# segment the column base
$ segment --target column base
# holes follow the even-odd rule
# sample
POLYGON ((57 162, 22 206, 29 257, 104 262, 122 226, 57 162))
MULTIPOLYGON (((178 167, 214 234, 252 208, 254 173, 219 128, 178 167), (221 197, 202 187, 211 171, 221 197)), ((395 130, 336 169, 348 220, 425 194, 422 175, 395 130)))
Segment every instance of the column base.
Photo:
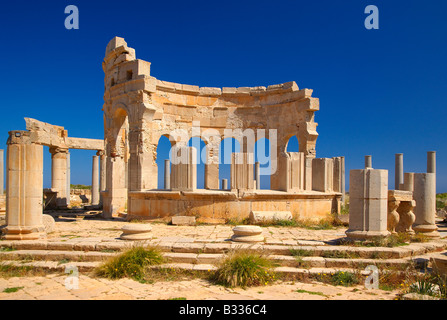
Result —
POLYGON ((383 238, 389 236, 391 233, 388 231, 365 231, 351 230, 347 230, 345 233, 349 238, 359 240, 363 240, 377 238, 383 238))
POLYGON ((431 225, 415 225, 413 226, 413 230, 418 233, 420 233, 426 236, 427 237, 434 239, 440 238, 440 235, 436 226, 429 224, 431 225))
POLYGON ((46 234, 44 231, 45 228, 43 224, 42 226, 32 227, 24 227, 12 226, 8 226, 3 229, 3 234, 1 237, 2 240, 35 240, 42 239, 46 238, 46 234))

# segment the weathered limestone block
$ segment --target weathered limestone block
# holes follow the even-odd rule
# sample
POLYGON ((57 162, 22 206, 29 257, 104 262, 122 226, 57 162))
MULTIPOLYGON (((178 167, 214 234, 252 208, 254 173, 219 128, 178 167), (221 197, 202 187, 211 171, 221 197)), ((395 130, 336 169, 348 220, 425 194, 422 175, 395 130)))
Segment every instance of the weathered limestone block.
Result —
POLYGON ((374 237, 383 237, 391 234, 387 231, 388 199, 388 170, 364 169, 362 170, 351 170, 350 175, 350 203, 349 228, 346 232, 347 236, 354 239, 366 239, 374 237))
POLYGON ((318 159, 313 159, 312 164, 312 189, 316 191, 325 192, 333 192, 333 174, 334 160, 327 158, 320 158, 318 159))
POLYGON ((152 227, 148 224, 143 224, 136 223, 132 224, 129 224, 122 227, 122 232, 124 232, 120 235, 120 239, 125 240, 132 240, 136 241, 143 240, 147 240, 152 238, 152 234, 151 233, 152 227))
POLYGON ((401 201, 399 208, 397 210, 400 216, 399 222, 397 226, 396 227, 396 231, 399 232, 405 232, 410 234, 414 234, 415 233, 413 229, 412 230, 412 226, 416 219, 413 210, 416 205, 416 201, 412 200, 410 201, 401 201))
POLYGON ((397 190, 389 190, 388 193, 388 229, 391 233, 402 232, 413 233, 411 227, 414 221, 414 215, 412 209, 414 206, 413 193, 409 191, 397 190))
POLYGON ((236 226, 233 230, 234 234, 231 238, 232 241, 239 242, 260 242, 264 241, 264 237, 262 234, 262 228, 258 226, 251 226, 244 225, 240 226, 236 226))
POLYGON ((293 216, 291 212, 289 211, 251 211, 249 217, 250 222, 253 224, 282 220, 292 220, 293 216))
POLYGON ((414 212, 416 218, 413 227, 414 231, 422 233, 427 236, 433 238, 439 238, 440 236, 435 222, 436 216, 436 173, 414 173, 414 200, 416 201, 416 205, 414 212))
POLYGON ((438 275, 440 276, 447 277, 447 255, 444 253, 440 254, 437 254, 437 255, 430 258, 432 267, 434 272, 438 275))
POLYGON ((196 225, 196 218, 193 216, 173 216, 171 219, 171 223, 172 225, 187 226, 192 226, 196 225))
POLYGON ((254 153, 232 153, 231 172, 231 189, 234 190, 238 189, 241 190, 254 190, 254 174, 253 170, 254 162, 254 153))
POLYGON ((333 160, 333 186, 332 191, 340 193, 344 193, 344 185, 343 178, 345 170, 344 165, 344 161, 343 157, 334 157, 333 160))
POLYGON ((44 226, 44 230, 47 234, 53 232, 55 232, 54 231, 56 227, 55 219, 50 215, 46 214, 43 214, 42 217, 43 224, 44 226))
POLYGON ((176 156, 174 160, 174 157, 171 162, 171 190, 192 191, 197 189, 197 153, 196 148, 192 147, 185 147, 173 147, 171 154, 176 156))
POLYGON ((305 162, 306 158, 304 152, 286 152, 284 156, 280 156, 279 159, 280 162, 279 169, 282 172, 279 172, 279 178, 280 190, 288 192, 299 192, 304 190, 305 186, 305 162))

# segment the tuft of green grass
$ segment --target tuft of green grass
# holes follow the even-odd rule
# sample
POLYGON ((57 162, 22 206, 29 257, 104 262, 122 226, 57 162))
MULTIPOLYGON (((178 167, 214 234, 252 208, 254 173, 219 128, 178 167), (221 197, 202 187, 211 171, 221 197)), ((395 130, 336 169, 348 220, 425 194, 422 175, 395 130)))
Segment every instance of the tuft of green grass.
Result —
POLYGON ((143 279, 148 267, 161 264, 164 260, 160 250, 156 248, 150 248, 136 247, 126 251, 121 254, 110 259, 95 269, 95 273, 97 276, 112 279, 118 279, 126 277, 136 279, 134 280, 139 280, 143 279))
POLYGON ((6 288, 2 291, 5 293, 13 293, 18 291, 19 290, 23 289, 25 287, 21 286, 23 287, 14 287, 6 288))
POLYGON ((337 271, 331 278, 331 283, 336 286, 339 285, 348 287, 349 286, 355 285, 360 283, 360 281, 359 276, 351 272, 337 271))
POLYGON ((301 289, 299 289, 294 292, 301 293, 306 293, 312 295, 318 295, 326 297, 329 297, 321 292, 317 292, 309 291, 301 289))
POLYGON ((212 275, 209 279, 215 283, 228 287, 246 287, 267 285, 275 280, 274 263, 264 256, 256 252, 246 251, 239 251, 237 252, 231 252, 220 264, 217 270, 212 275))
POLYGON ((295 257, 302 257, 313 256, 313 252, 312 250, 298 249, 290 249, 290 254, 295 257))

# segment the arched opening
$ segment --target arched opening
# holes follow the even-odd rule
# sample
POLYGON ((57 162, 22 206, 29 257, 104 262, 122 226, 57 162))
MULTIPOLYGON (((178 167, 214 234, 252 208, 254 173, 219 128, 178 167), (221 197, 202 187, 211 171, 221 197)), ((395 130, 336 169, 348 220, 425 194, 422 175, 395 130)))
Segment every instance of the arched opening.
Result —
POLYGON ((221 190, 223 188, 222 183, 222 179, 227 179, 228 183, 228 188, 230 187, 231 181, 231 154, 233 153, 240 152, 240 143, 234 138, 225 138, 220 142, 219 149, 219 186, 221 190))
MULTIPOLYGON (((270 150, 271 148, 269 139, 265 138, 262 138, 255 142, 254 153, 255 165, 258 161, 260 164, 260 190, 271 190, 271 179, 270 179, 272 172, 272 159, 270 150)), ((254 177, 256 180, 256 164, 254 167, 254 177)))
POLYGON ((299 144, 297 136, 293 135, 295 136, 290 137, 287 143, 286 148, 286 152, 299 152, 299 144))
POLYGON ((158 142, 157 149, 157 155, 156 162, 158 169, 158 175, 157 188, 160 189, 166 189, 164 178, 165 174, 165 160, 169 160, 170 152, 172 146, 170 141, 168 137, 166 136, 161 136, 158 142))

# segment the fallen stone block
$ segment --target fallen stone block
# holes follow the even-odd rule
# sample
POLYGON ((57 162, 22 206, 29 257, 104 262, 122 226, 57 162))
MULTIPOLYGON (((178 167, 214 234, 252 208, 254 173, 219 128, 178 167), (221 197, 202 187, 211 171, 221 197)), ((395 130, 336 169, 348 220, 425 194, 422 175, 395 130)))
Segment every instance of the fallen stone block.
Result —
POLYGON ((194 216, 173 216, 171 220, 171 224, 173 225, 186 226, 193 226, 196 224, 196 220, 194 216))
POLYGON ((279 221, 286 220, 290 220, 294 219, 290 211, 251 211, 249 217, 250 223, 254 224, 261 223, 279 221))

